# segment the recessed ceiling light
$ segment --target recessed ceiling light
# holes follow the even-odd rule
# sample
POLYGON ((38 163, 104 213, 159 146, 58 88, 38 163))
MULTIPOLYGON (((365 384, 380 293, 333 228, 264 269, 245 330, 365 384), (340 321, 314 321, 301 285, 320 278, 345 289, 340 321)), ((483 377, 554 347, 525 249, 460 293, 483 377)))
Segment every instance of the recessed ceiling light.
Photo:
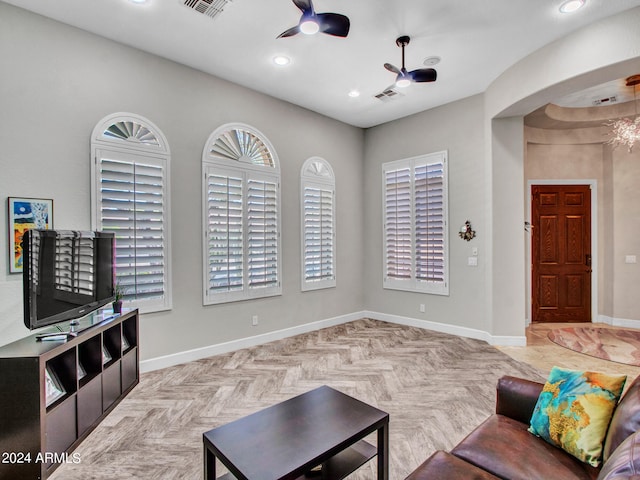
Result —
POLYGON ((131 3, 141 5, 147 3, 148 3, 149 0, 129 0, 131 3))
POLYGON ((426 66, 433 66, 441 62, 441 57, 437 56, 431 56, 424 59, 423 63, 426 66))
POLYGON ((348 96, 352 98, 356 98, 360 96, 360 92, 358 90, 354 89, 350 91, 349 90, 348 96))
POLYGON ((586 0, 567 0, 559 7, 559 11, 562 13, 571 13, 576 11, 582 7, 583 6, 584 6, 586 0))
POLYGON ((289 57, 282 55, 278 55, 273 58, 273 62, 277 65, 281 66, 285 66, 289 64, 291 60, 290 59, 289 57))

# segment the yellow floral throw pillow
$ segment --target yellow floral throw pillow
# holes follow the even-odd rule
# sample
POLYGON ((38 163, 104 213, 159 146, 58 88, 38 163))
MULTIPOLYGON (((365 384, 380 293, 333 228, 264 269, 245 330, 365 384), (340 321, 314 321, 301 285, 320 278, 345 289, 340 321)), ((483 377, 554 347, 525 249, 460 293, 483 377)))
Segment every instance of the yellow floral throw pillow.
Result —
POLYGON ((603 442, 613 413, 624 387, 626 376, 613 376, 595 372, 582 372, 553 367, 536 404, 528 430, 551 444, 561 448, 578 459, 595 467, 600 466, 603 442))

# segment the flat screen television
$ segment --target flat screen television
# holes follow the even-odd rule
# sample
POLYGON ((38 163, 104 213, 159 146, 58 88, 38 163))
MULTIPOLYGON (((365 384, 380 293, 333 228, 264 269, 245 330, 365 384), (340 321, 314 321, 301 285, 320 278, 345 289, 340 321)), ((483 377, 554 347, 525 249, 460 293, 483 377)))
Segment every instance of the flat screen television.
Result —
POLYGON ((114 300, 115 261, 115 237, 113 233, 85 231, 49 230, 28 230, 23 237, 23 273, 24 323, 30 330, 82 317, 114 300))

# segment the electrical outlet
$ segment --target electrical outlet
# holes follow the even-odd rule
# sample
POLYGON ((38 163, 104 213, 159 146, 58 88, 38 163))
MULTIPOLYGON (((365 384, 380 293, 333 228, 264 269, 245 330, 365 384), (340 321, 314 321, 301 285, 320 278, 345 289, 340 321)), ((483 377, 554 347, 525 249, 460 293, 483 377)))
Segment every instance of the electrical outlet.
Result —
POLYGON ((426 309, 425 304, 420 304, 419 306, 419 310, 421 313, 425 313, 426 311, 426 309))
POLYGON ((252 324, 253 326, 257 326, 259 322, 258 321, 258 315, 253 315, 252 318, 252 324))

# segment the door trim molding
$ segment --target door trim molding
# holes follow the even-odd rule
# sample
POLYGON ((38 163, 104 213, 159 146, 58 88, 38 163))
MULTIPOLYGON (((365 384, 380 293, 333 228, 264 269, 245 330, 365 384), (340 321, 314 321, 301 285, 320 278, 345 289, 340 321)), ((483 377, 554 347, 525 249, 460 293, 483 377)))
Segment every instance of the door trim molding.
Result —
MULTIPOLYGON (((591 314, 592 322, 596 322, 599 317, 598 312, 598 261, 599 257, 598 252, 598 221, 597 214, 598 208, 597 183, 597 179, 532 179, 527 181, 526 197, 527 210, 525 213, 525 221, 531 223, 531 190, 533 185, 586 185, 590 186, 591 194, 591 243, 592 265, 591 288, 591 314)), ((532 295, 531 291, 532 277, 531 236, 530 232, 526 232, 525 241, 526 276, 525 280, 526 296, 526 326, 530 325, 532 317, 532 295)))

